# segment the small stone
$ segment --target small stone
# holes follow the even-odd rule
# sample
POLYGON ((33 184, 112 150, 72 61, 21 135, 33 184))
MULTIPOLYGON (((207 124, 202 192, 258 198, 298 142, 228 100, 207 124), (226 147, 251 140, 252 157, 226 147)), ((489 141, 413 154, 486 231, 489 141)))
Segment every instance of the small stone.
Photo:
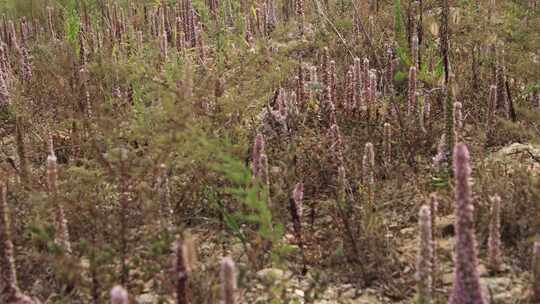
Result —
POLYGON ((295 289, 294 292, 295 295, 302 299, 303 299, 305 295, 304 291, 299 289, 295 289))
POLYGON ((275 268, 267 268, 261 270, 257 272, 257 278, 262 281, 270 283, 277 281, 283 280, 284 278, 285 273, 283 270, 275 268))
POLYGON ((136 299, 137 303, 140 304, 148 304, 157 303, 158 301, 158 296, 154 294, 146 293, 148 294, 143 294, 138 296, 136 299))

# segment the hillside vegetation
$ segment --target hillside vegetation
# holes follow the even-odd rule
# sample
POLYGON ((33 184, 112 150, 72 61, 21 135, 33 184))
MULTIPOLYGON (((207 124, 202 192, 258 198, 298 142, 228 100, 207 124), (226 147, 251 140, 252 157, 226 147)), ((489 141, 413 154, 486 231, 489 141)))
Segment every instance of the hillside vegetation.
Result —
POLYGON ((0 303, 35 303, 373 303, 459 304, 540 303, 540 5, 539 1, 397 0, 146 0, 0 0, 0 146, 0 303))

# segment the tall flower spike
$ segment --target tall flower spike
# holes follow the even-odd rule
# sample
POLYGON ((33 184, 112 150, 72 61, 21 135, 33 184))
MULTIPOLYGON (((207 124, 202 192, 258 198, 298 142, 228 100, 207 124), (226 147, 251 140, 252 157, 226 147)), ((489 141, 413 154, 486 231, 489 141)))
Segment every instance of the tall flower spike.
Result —
POLYGON ((419 39, 416 31, 413 31, 413 35, 411 39, 411 53, 414 67, 417 68, 419 68, 419 39))
POLYGON ((330 128, 331 147, 330 151, 331 150, 333 154, 339 165, 343 163, 343 153, 344 149, 340 131, 339 126, 336 124, 332 124, 330 128))
POLYGON ((362 171, 363 183, 366 188, 368 196, 368 201, 371 207, 374 203, 374 177, 375 161, 374 148, 372 143, 369 142, 365 144, 363 159, 362 162, 362 171))
POLYGON ((10 103, 10 95, 9 93, 6 79, 8 78, 7 74, 0 65, 0 108, 10 103))
POLYGON ((255 179, 259 177, 260 171, 260 160, 261 154, 263 154, 265 150, 265 141, 263 136, 260 132, 256 136, 253 147, 252 156, 252 173, 253 179, 255 179))
POLYGON ((377 87, 377 77, 376 70, 372 69, 369 74, 369 96, 368 94, 369 102, 369 107, 373 109, 376 105, 377 87))
POLYGON ((477 267, 477 251, 474 227, 473 210, 474 210, 469 182, 470 173, 471 173, 469 152, 465 144, 460 143, 455 146, 453 153, 453 165, 455 184, 455 222, 456 242, 454 256, 454 277, 452 290, 449 300, 449 304, 484 304, 486 303, 483 297, 477 267))
POLYGON ((337 97, 336 70, 336 62, 333 60, 331 60, 329 66, 330 74, 329 83, 330 93, 329 91, 330 96, 329 100, 333 103, 334 107, 336 107, 337 101, 337 97))
POLYGON ((304 274, 307 270, 307 266, 302 236, 302 228, 301 224, 303 212, 302 211, 303 203, 304 187, 302 182, 298 182, 295 186, 292 193, 292 199, 290 199, 290 211, 292 219, 294 232, 299 247, 301 252, 302 257, 303 267, 302 271, 304 274))
POLYGON ((499 64, 496 69, 496 84, 498 89, 497 96, 497 108, 502 110, 503 117, 508 118, 510 117, 510 106, 509 99, 506 88, 506 80, 505 69, 503 65, 499 64))
POLYGON ((112 288, 110 292, 111 302, 111 304, 129 304, 128 292, 127 292, 122 286, 118 285, 112 288))
POLYGON ((355 94, 354 85, 355 85, 353 77, 354 66, 351 65, 347 71, 345 78, 345 85, 344 83, 345 89, 344 88, 345 94, 345 96, 343 100, 343 109, 344 109, 348 112, 349 112, 354 108, 355 100, 355 94))
POLYGON ((302 108, 305 102, 305 97, 306 99, 305 92, 305 80, 304 69, 301 63, 298 68, 298 75, 296 81, 296 85, 297 85, 296 89, 297 103, 299 108, 302 108))
POLYGON ((330 80, 330 66, 329 68, 330 62, 329 51, 327 47, 324 47, 323 50, 321 71, 322 75, 321 79, 324 87, 325 87, 329 84, 330 80))
POLYGON ((490 222, 489 226, 488 249, 488 265, 489 269, 493 272, 500 272, 502 269, 501 246, 500 231, 500 211, 501 199, 499 195, 496 195, 491 198, 490 222))
POLYGON ((156 180, 156 191, 158 196, 160 207, 160 217, 159 221, 162 229, 172 234, 174 228, 173 219, 173 211, 170 204, 171 198, 170 192, 169 179, 167 173, 167 168, 165 164, 161 164, 158 169, 158 172, 156 180))
POLYGON ((32 76, 32 68, 30 62, 30 57, 26 46, 26 42, 22 36, 21 43, 18 43, 17 38, 15 27, 13 22, 10 19, 9 24, 8 22, 11 34, 11 43, 14 50, 18 53, 21 79, 25 82, 28 82, 32 76))
POLYGON ((271 211, 272 207, 270 195, 270 185, 269 168, 267 155, 263 153, 260 157, 260 169, 261 185, 267 201, 267 206, 271 211))
POLYGON ((497 98, 497 86, 493 85, 491 85, 489 90, 488 105, 488 109, 486 125, 486 137, 489 139, 492 134, 493 130, 492 129, 493 127, 496 108, 497 98))
POLYGON ((302 215, 302 208, 304 193, 304 186, 302 182, 300 182, 295 185, 295 187, 293 191, 293 200, 294 200, 298 215, 301 219, 302 215))
POLYGON ((433 259, 432 234, 431 217, 430 206, 425 205, 420 208, 419 215, 419 243, 417 261, 417 270, 416 274, 417 286, 417 304, 427 304, 431 303, 432 297, 433 267, 432 263, 433 259))
POLYGON ((353 65, 354 65, 353 73, 354 75, 354 87, 355 103, 353 109, 360 109, 362 105, 362 73, 362 64, 360 58, 355 57, 353 65))
POLYGON ((454 139, 456 143, 461 141, 461 135, 462 137, 461 131, 463 126, 462 109, 462 104, 459 102, 455 102, 453 106, 453 113, 454 119, 453 117, 454 123, 453 121, 454 133, 454 139))
POLYGON ((235 263, 230 257, 224 257, 221 263, 220 280, 221 278, 221 296, 223 304, 234 304, 235 302, 236 277, 235 263))
POLYGON ((423 118, 425 126, 429 129, 431 125, 431 102, 429 96, 425 96, 424 100, 423 109, 423 118))
POLYGON ((302 0, 296 0, 296 14, 297 14, 299 30, 301 35, 304 35, 304 1, 302 0))
POLYGON ((411 66, 409 71, 408 88, 407 110, 407 114, 410 115, 415 115, 417 108, 417 103, 416 96, 417 88, 416 90, 417 84, 417 78, 416 80, 417 73, 416 68, 415 66, 411 66))
POLYGON ((162 30, 161 35, 159 35, 159 39, 160 45, 159 43, 161 54, 161 58, 163 62, 166 62, 168 59, 168 45, 167 34, 164 30, 163 32, 162 30))
POLYGON ((176 298, 176 304, 186 304, 190 303, 190 299, 189 278, 190 269, 187 256, 186 247, 184 243, 180 237, 178 237, 174 245, 174 279, 176 298))
POLYGON ((539 303, 540 301, 540 241, 536 241, 533 246, 532 265, 532 294, 531 303, 539 303))
POLYGON ((391 149, 392 143, 391 145, 392 139, 392 133, 391 126, 388 122, 384 123, 384 128, 383 132, 384 134, 383 141, 384 161, 388 166, 391 162, 391 149))
POLYGON ((11 238, 8 206, 7 201, 7 188, 4 181, 0 181, 0 275, 3 288, 0 292, 0 299, 9 298, 18 293, 16 273, 14 262, 13 245, 11 238))
POLYGON ((535 93, 533 93, 532 98, 532 106, 537 109, 540 108, 540 90, 535 93))
POLYGON ((55 242, 64 249, 67 253, 71 253, 71 244, 69 238, 69 234, 68 225, 64 209, 58 198, 58 187, 57 189, 58 172, 57 159, 54 150, 52 136, 49 136, 49 154, 47 158, 47 182, 49 190, 49 196, 56 210, 55 226, 56 232, 55 242))
POLYGON ((435 222, 437 216, 438 210, 438 198, 436 193, 430 193, 430 200, 429 205, 431 218, 432 246, 432 259, 431 263, 432 267, 433 289, 436 283, 438 269, 437 266, 436 249, 437 251, 437 241, 438 233, 434 230, 436 229, 435 222))
POLYGON ((386 94, 391 94, 393 90, 394 73, 395 69, 395 63, 393 55, 393 50, 391 46, 388 46, 387 51, 387 66, 385 70, 385 80, 386 94))
POLYGON ((368 94, 370 86, 369 69, 369 59, 365 57, 363 62, 362 69, 362 92, 363 102, 362 100, 363 105, 366 105, 370 103, 367 100, 369 99, 369 94, 368 94))
POLYGON ((56 33, 54 27, 54 12, 52 7, 47 7, 48 25, 48 29, 51 36, 52 41, 56 41, 57 39, 56 33))

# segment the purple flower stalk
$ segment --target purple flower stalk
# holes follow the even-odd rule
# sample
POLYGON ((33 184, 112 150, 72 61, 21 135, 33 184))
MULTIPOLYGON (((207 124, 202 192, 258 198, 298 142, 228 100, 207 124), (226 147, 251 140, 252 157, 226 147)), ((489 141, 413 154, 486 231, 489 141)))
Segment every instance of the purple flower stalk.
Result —
POLYGON ((178 236, 174 246, 174 262, 173 266, 175 290, 176 296, 176 304, 186 304, 190 303, 190 297, 189 278, 191 269, 188 254, 188 250, 186 245, 183 240, 178 236))
POLYGON ((369 104, 368 103, 367 99, 369 98, 369 93, 368 95, 370 85, 369 66, 369 59, 365 57, 363 62, 362 69, 362 93, 363 101, 361 101, 365 104, 369 104))
POLYGON ((461 131, 463 126, 462 105, 460 102, 455 102, 453 105, 454 110, 453 108, 454 121, 453 125, 454 129, 454 139, 456 143, 461 141, 460 140, 461 136, 461 131))
POLYGON ((436 283, 437 263, 436 253, 437 247, 437 235, 438 235, 435 231, 436 228, 435 223, 438 211, 438 198, 436 193, 431 193, 429 205, 431 218, 432 248, 432 259, 431 263, 432 267, 433 285, 437 284, 436 283))
POLYGON ((302 208, 304 192, 304 186, 302 182, 300 182, 295 185, 295 187, 293 191, 293 201, 294 201, 298 216, 300 219, 302 216, 302 208))
POLYGON ((57 187, 58 173, 57 159, 54 152, 53 141, 51 136, 49 139, 49 147, 50 153, 47 158, 47 182, 49 190, 49 195, 56 209, 56 217, 55 221, 56 227, 56 237, 55 242, 61 246, 67 253, 71 253, 71 245, 69 239, 69 234, 67 220, 65 216, 65 212, 62 205, 58 199, 58 191, 57 187))
POLYGON ((342 164, 343 162, 343 153, 344 149, 340 131, 339 127, 337 124, 333 124, 330 128, 331 147, 330 151, 331 150, 337 160, 338 164, 342 164))
POLYGON ((369 74, 369 92, 368 96, 369 100, 369 107, 373 107, 375 106, 377 91, 377 77, 376 70, 372 69, 369 74))
POLYGON ((360 59, 360 58, 355 57, 353 65, 354 65, 353 73, 354 75, 354 89, 356 98, 355 103, 355 109, 357 108, 361 108, 362 102, 362 63, 360 59))
POLYGON ((352 111, 354 109, 356 96, 355 93, 354 70, 354 66, 351 65, 348 69, 345 78, 345 97, 343 103, 343 108, 348 111, 352 111))
POLYGON ((419 66, 419 39, 417 34, 415 30, 411 39, 411 51, 412 59, 414 67, 418 68, 419 66))
POLYGON ((433 249, 432 228, 431 223, 432 223, 430 207, 425 205, 420 208, 419 215, 419 244, 417 260, 417 270, 416 274, 417 286, 417 304, 427 304, 431 303, 432 297, 433 269, 432 260, 433 262, 433 249))
POLYGON ((386 94, 391 94, 393 90, 393 84, 395 67, 395 63, 394 59, 393 50, 391 46, 388 46, 387 51, 387 65, 385 69, 385 78, 386 94))
POLYGON ((495 115, 497 100, 497 86, 491 84, 489 92, 488 105, 488 112, 487 114, 486 131, 488 139, 491 134, 492 134, 493 130, 492 131, 494 120, 495 115))
POLYGON ((10 96, 6 80, 7 79, 7 75, 6 71, 3 70, 1 66, 0 67, 0 107, 1 107, 10 103, 10 96))
POLYGON ((330 74, 329 83, 330 93, 329 91, 330 96, 329 101, 333 104, 335 109, 337 97, 336 74, 336 62, 332 59, 329 63, 329 70, 330 74))
POLYGON ((387 122, 385 123, 384 124, 383 133, 384 137, 383 138, 383 146, 384 160, 387 165, 391 163, 391 150, 392 142, 391 144, 392 138, 392 132, 391 125, 387 122))
POLYGON ((417 109, 416 91, 417 81, 417 73, 416 68, 415 66, 411 66, 409 72, 408 90, 407 109, 407 115, 415 114, 417 109))
POLYGON ((260 132, 256 136, 253 147, 252 154, 252 173, 254 181, 259 175, 260 167, 260 158, 262 153, 264 153, 265 147, 265 141, 263 136, 260 132))
POLYGON ((374 203, 374 179, 375 161, 374 148, 372 143, 369 142, 365 144, 364 153, 362 161, 362 177, 363 183, 368 195, 368 201, 371 207, 374 203))
POLYGON ((0 185, 0 260, 0 275, 3 288, 0 292, 0 299, 11 297, 18 292, 16 273, 14 264, 13 245, 10 234, 10 225, 8 213, 7 194, 7 188, 5 183, 3 180, 0 185))
POLYGON ((364 184, 367 185, 373 184, 374 180, 373 174, 374 166, 374 153, 373 144, 369 142, 365 144, 363 157, 362 164, 362 179, 364 184))
POLYGON ((502 269, 501 246, 500 233, 500 211, 501 199, 499 195, 495 195, 490 199, 492 204, 491 206, 490 215, 489 233, 488 242, 488 265, 489 269, 493 272, 500 272, 502 269))
POLYGON ((223 304, 234 304, 235 302, 236 277, 235 263, 230 257, 224 257, 221 263, 220 280, 221 278, 221 295, 223 304))
POLYGON ((449 304, 484 304, 486 303, 483 297, 477 267, 477 254, 473 215, 474 210, 469 182, 470 173, 471 173, 469 152, 465 144, 460 143, 455 146, 453 153, 453 166, 455 182, 455 214, 456 220, 455 225, 456 237, 456 241, 454 257, 454 277, 452 290, 449 300, 449 304))

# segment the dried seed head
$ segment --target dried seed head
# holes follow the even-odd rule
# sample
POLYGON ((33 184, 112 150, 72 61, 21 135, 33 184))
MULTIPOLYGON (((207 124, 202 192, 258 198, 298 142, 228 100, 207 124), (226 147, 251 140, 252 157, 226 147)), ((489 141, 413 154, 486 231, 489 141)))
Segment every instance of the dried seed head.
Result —
POLYGON ((118 285, 112 288, 110 292, 111 302, 111 304, 129 304, 128 293, 122 286, 118 285))

